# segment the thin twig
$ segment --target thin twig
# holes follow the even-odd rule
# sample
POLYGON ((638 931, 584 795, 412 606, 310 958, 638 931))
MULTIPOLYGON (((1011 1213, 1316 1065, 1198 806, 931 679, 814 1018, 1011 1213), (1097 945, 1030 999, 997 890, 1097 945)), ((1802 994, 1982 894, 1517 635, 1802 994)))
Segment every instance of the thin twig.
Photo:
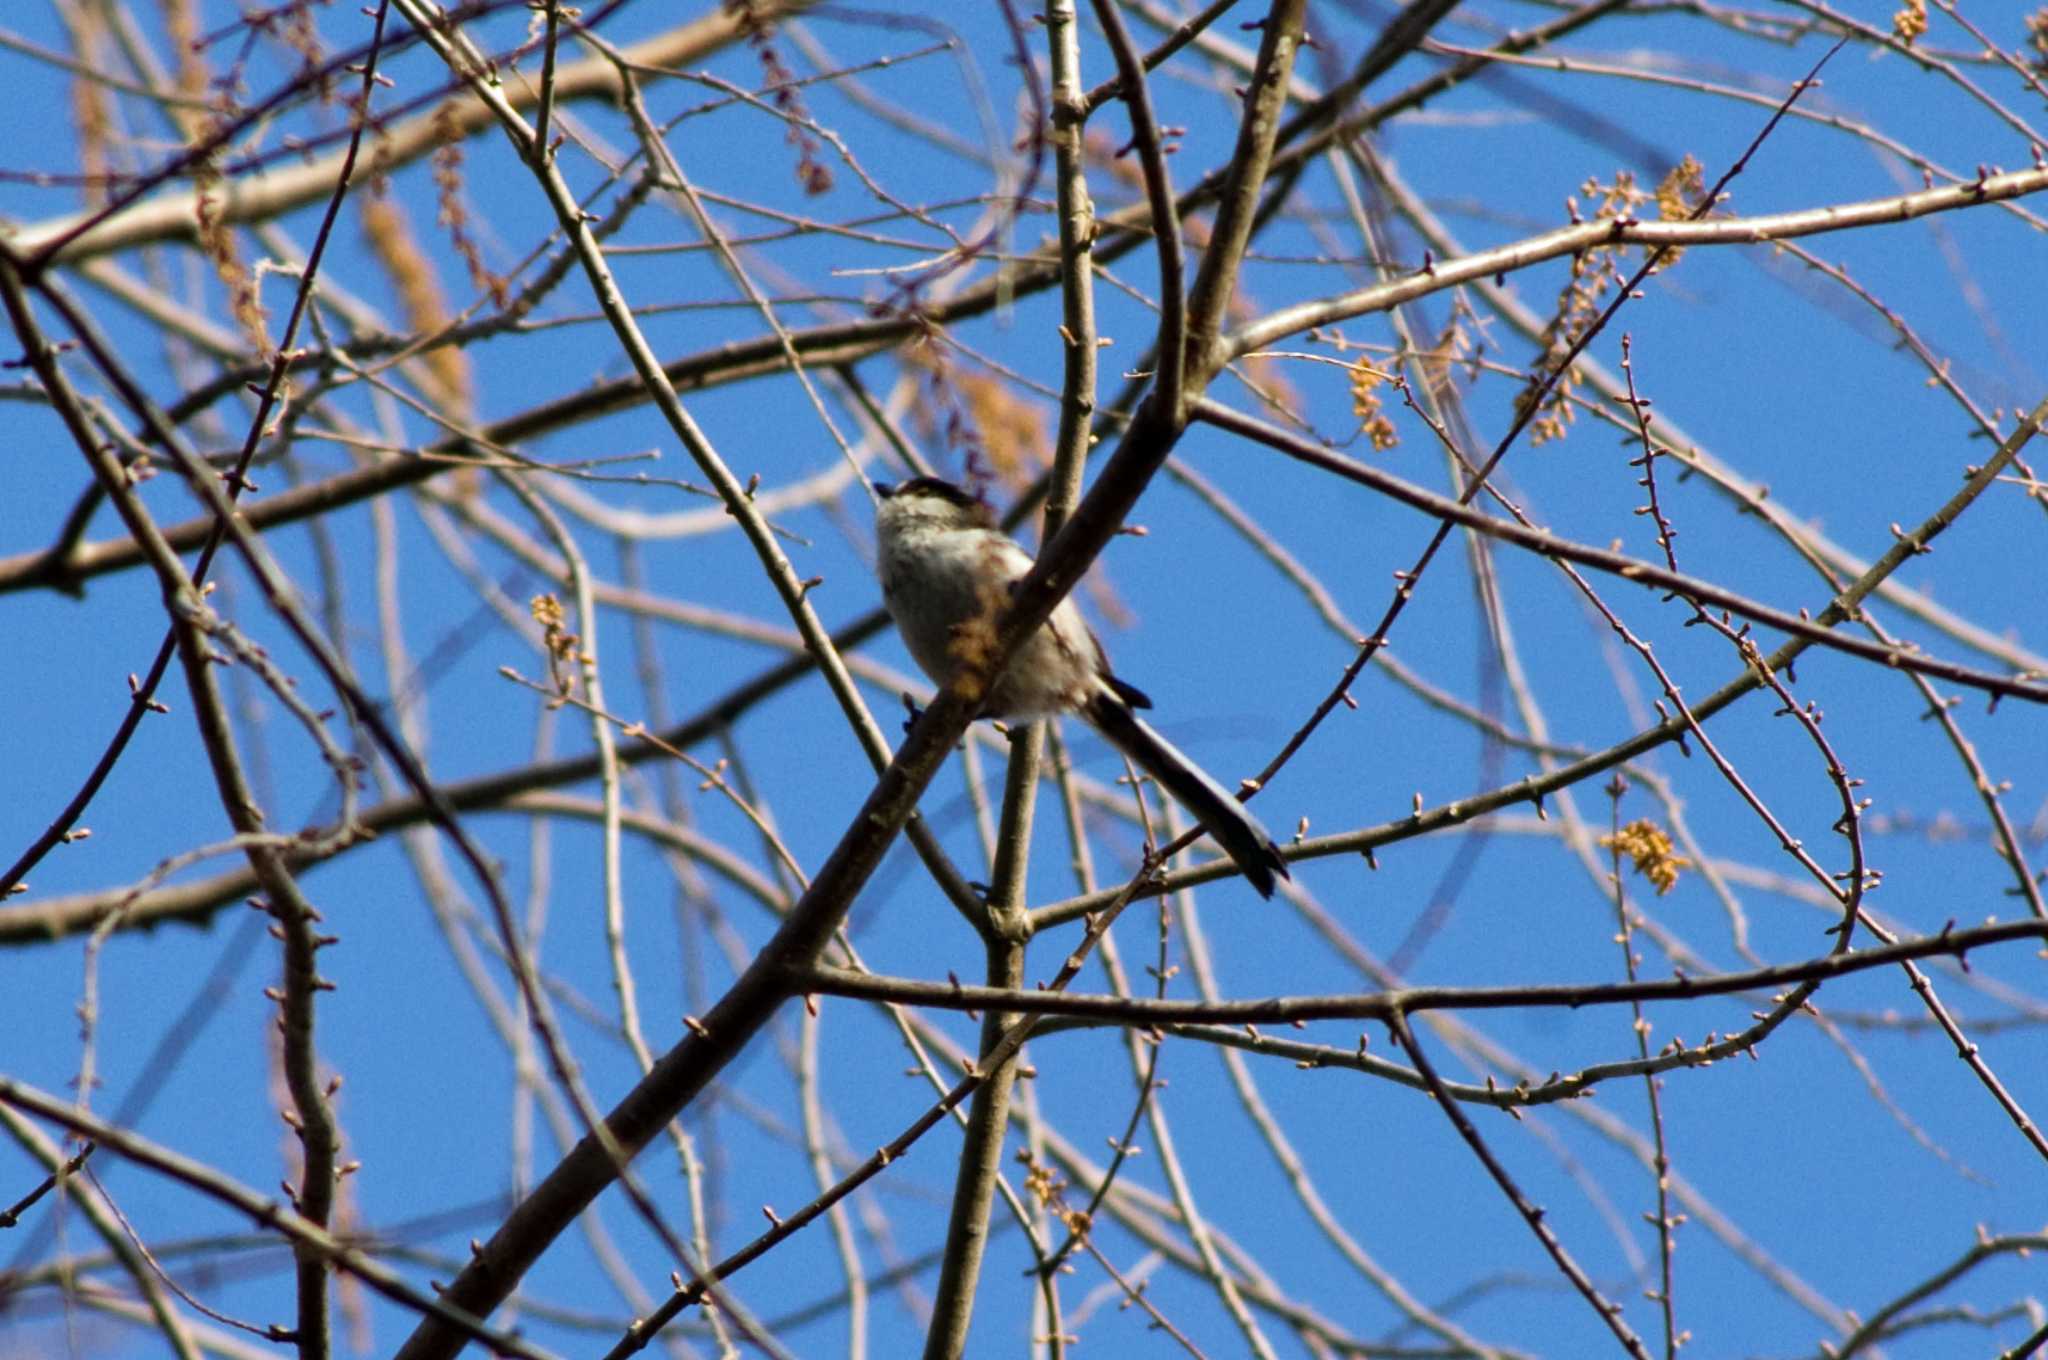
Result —
POLYGON ((1396 1009, 1385 1018, 1396 1042, 1404 1049, 1429 1087, 1431 1095, 1574 1288, 1582 1295, 1627 1352, 1637 1360, 1650 1360, 1640 1340, 1622 1319, 1620 1306, 1607 1300, 1574 1260, 1545 1219, 1544 1212, 1528 1200, 1504 1166, 1498 1161, 1457 1103, 1450 1099, 1409 1027, 1404 1012, 1396 1009))

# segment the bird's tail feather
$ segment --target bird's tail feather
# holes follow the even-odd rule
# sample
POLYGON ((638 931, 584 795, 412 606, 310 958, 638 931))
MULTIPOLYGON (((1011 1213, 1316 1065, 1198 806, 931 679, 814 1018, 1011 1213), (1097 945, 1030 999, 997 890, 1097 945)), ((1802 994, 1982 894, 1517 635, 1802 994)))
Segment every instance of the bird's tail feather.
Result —
POLYGON ((1153 778, 1202 825, 1236 864, 1261 897, 1271 898, 1275 888, 1275 876, 1290 877, 1287 866, 1271 836, 1248 809, 1116 698, 1101 692, 1088 706, 1085 716, 1101 735, 1153 778))

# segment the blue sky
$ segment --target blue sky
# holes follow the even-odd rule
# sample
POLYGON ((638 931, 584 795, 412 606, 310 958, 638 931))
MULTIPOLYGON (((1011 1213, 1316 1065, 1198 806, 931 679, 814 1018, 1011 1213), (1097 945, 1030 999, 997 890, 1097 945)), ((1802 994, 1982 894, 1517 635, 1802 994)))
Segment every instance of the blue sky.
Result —
MULTIPOLYGON (((1788 1274, 1865 1315, 1969 1250, 1979 1225, 1993 1233, 2036 1231, 2042 1164, 1953 1052, 1898 972, 1850 977, 1819 995, 1833 1035, 1804 1021, 1778 1031, 1757 1057, 1670 1074, 1662 1087, 1674 1163, 1707 1204, 1772 1261, 1778 1285, 1695 1208, 1680 1234, 1675 1297, 1695 1355, 1806 1355, 1832 1334, 1779 1285, 1788 1274)), ((1646 287, 1589 356, 1612 369, 1628 337, 1661 430, 1765 485, 1775 503, 1852 554, 1874 559, 1989 453, 1873 310, 1768 248, 1697 248, 1646 287)), ((465 1209, 420 1245, 455 1263, 502 1215, 491 1205, 558 1155, 544 1132, 522 1168, 513 1058, 448 942, 481 951, 494 996, 511 995, 459 873, 445 932, 395 835, 305 879, 339 943, 319 1029, 340 1099, 362 1223, 465 1209)), ((1118 672, 1152 693, 1158 726, 1226 782, 1257 769, 1333 685, 1353 649, 1291 582, 1184 484, 1162 475, 1088 598, 1118 672)), ((1612 1343, 1429 1101, 1360 1075, 1251 1060, 1331 1212, 1416 1296, 1494 1344, 1563 1357, 1612 1343)), ((1470 250, 1560 225, 1587 178, 1650 183, 1689 152, 1717 177, 1769 116, 1699 90, 1525 69, 1464 87, 1383 129, 1375 145, 1470 250)), ((207 920, 121 933, 100 951, 93 1109, 109 1115, 153 1076, 162 1088, 131 1123, 152 1139, 270 1187, 289 1170, 268 1033, 277 959, 240 905, 207 920), (193 1008, 204 1026, 154 1071, 159 1044, 193 1008)), ((1558 832, 1524 806, 1487 831, 1432 836, 1300 864, 1301 887, 1364 948, 1391 956, 1453 878, 1456 896, 1407 976, 1419 984, 1612 981, 1621 974, 1611 898, 1558 832)), ((545 667, 528 641, 482 610, 413 502, 394 499, 386 527, 360 506, 330 517, 354 665, 380 697, 405 689, 429 726, 428 767, 451 780, 589 749, 589 723, 552 712, 498 669, 545 667), (381 655, 379 554, 390 567, 410 674, 394 681, 381 655)), ((1902 677, 1816 650, 1795 671, 1870 807, 1871 902, 1903 931, 2021 913, 1957 757, 1902 677)), ((1817 257, 1847 269, 1947 362, 1983 408, 2022 409, 2042 396, 2044 269, 2037 225, 1993 207, 1805 240, 1817 257)), ((156 584, 140 570, 92 580, 82 601, 45 591, 0 596, 12 657, 0 859, 36 834, 94 761, 163 633, 156 584)), ((1167 1044, 1159 1095, 1205 1218, 1339 1326, 1378 1339, 1399 1319, 1312 1224, 1212 1048, 1167 1044)), ((1259 799, 1283 839, 1380 824, 1531 770, 1378 670, 1259 799)), ((1610 1134, 1648 1128, 1639 1081, 1523 1121, 1472 1112, 1547 1220, 1640 1333, 1655 1332, 1651 1178, 1610 1134)), ((1205 427, 1175 455, 1294 553, 1358 630, 1370 627, 1434 524, 1205 427)), ((34 875, 23 903, 137 881, 163 858, 225 833, 176 677, 85 823, 34 875)), ((1508 550, 1491 555, 1529 699, 1552 742, 1598 750, 1643 726, 1656 683, 1549 564, 1508 550)), ((815 1194, 793 1076, 801 1012, 788 1012, 725 1074, 724 1086, 684 1122, 717 1160, 711 1234, 721 1255, 815 1194)), ((832 60, 901 59, 860 78, 982 142, 978 100, 1008 129, 1020 99, 1004 37, 982 7, 821 11, 807 23, 832 60), (957 26, 971 58, 926 50, 957 26)), ((755 792, 807 869, 830 852, 868 787, 869 768, 814 677, 752 709, 731 736, 755 792)), ((627 838, 628 942, 650 1040, 658 1052, 773 927, 741 893, 714 883, 718 933, 685 915, 666 862, 627 838)), ((1752 951, 1784 962, 1822 952, 1830 918, 1794 886, 1799 870, 1698 749, 1645 762, 1727 874, 1752 951)), ((2001 484, 1898 578, 1992 635, 2040 653, 2048 629, 2036 549, 2043 507, 2001 484)), ((2027 141, 1982 103, 1898 53, 1836 55, 1813 108, 1864 122, 1963 173, 2025 166, 2027 141)), ((587 822, 549 833, 544 964, 565 990, 566 1031, 600 1104, 629 1089, 635 1069, 603 1019, 617 1014, 602 931, 599 837, 587 822)), ((1566 440, 1512 450, 1503 486, 1536 522, 1577 541, 1656 556, 1629 462, 1636 450, 1583 417, 1566 440)), ((1369 990, 1297 907, 1221 884, 1196 894, 1195 911, 1226 996, 1369 990)), ((67 1092, 80 1066, 88 948, 79 938, 0 951, 0 1073, 67 1092)), ((1679 529, 1680 566, 1777 608, 1824 606, 1819 579, 1757 520, 1700 477, 1660 464, 1662 505, 1679 529)), ((879 211, 843 162, 834 189, 807 199, 782 125, 731 107, 682 124, 670 145, 704 189, 835 222, 879 211)), ((1727 212, 1760 215, 1908 193, 1920 174, 1839 128, 1787 122, 1732 185, 1727 212)), ((609 532, 575 520, 592 571, 700 608, 787 629, 751 550, 724 527, 651 540, 627 563, 609 532)), ((851 1001, 822 1003, 821 1094, 855 1155, 890 1139, 930 1102, 891 1026, 851 1001)), ((1779 97, 1823 49, 1775 46, 1684 16, 1622 17, 1566 45, 1583 63, 1630 61, 1779 97)), ((1448 544, 1392 638, 1392 656, 1525 733, 1530 714, 1501 696, 1462 541, 1448 544)), ((766 491, 830 471, 840 460, 797 386, 779 376, 685 395, 715 447, 766 491)), ((853 906, 852 936, 870 968, 931 979, 978 976, 982 952, 905 848, 853 906)), ((1803 737, 1753 696, 1709 728, 1747 783, 1832 872, 1844 864, 1835 791, 1803 737)), ((2038 1114, 2044 1070, 2036 960, 2023 945, 1929 966, 2016 1099, 2038 1114)), ((475 412, 493 420, 627 371, 599 323, 504 336, 472 348, 475 412)), ((660 452, 574 488, 647 517, 706 505, 676 484, 701 480, 672 435, 644 405, 532 442, 551 462, 660 452)), ((1033 1045, 1034 1107, 1086 1156, 1102 1161, 1135 1097, 1121 1043, 1084 1030, 1033 1045)), ((1426 1030, 1447 1075, 1478 1080, 1514 1055, 1539 1077, 1633 1052, 1626 1010, 1531 1009, 1465 1017, 1499 1047, 1490 1067, 1426 1030)), ((806 91, 808 109, 901 201, 936 205, 987 191, 988 171, 890 129, 829 87, 806 91)), ((829 625, 877 605, 866 499, 853 489, 777 519, 829 625)), ((0 559, 48 544, 86 480, 62 429, 23 402, 0 405, 16 466, 0 559)), ((2039 859, 2048 827, 2048 729, 2037 706, 1964 693, 1956 713, 2039 859)), ((958 1134, 941 1128, 872 1189, 869 1272, 940 1245, 958 1134)), ((961 324, 947 360, 955 393, 991 369, 1056 388, 1057 301, 1048 292, 961 324)), ((818 234, 763 245, 749 258, 777 292, 885 300, 897 247, 818 234)), ((689 714, 782 657, 774 646, 668 621, 650 629, 668 715, 689 714)), ((464 171, 473 226, 504 269, 550 225, 528 176, 494 134, 471 139, 464 171)), ((1285 222, 1260 242, 1242 304, 1254 311, 1359 285, 1361 266, 1321 261, 1353 225, 1335 211, 1320 230, 1285 222)), ((530 1335, 559 1354, 603 1353, 628 1315, 583 1238, 566 1236, 528 1281, 536 1296, 601 1318, 594 1333, 525 1315, 530 1335)), ((242 670, 227 678, 287 827, 332 815, 314 752, 242 670)), ((1740 672, 1728 644, 1645 590, 1596 582, 1696 699, 1740 672)), ((47 1289, 0 1317, 0 1351, 153 1356, 162 1338, 61 1311, 47 1289)), ((74 166, 68 80, 14 52, 15 132, 0 169, 74 166)), ((235 1215, 133 1167, 95 1167, 151 1242, 248 1231, 235 1215)), ((1666 898, 1630 885, 1653 926, 1716 969, 1744 968, 1733 914, 1697 873, 1666 898)), ((822 1225, 733 1287, 774 1319, 841 1288, 840 1263, 822 1225)), ((985 1269, 972 1354, 1010 1353, 1029 1341, 1028 1258, 1005 1221, 985 1269)), ((1099 285, 1106 398, 1155 324, 1147 252, 1124 255, 1099 285)), ((731 282, 701 252, 618 254, 621 287, 638 306, 731 301, 731 282)), ((289 1317, 285 1257, 236 1252, 193 1281, 210 1306, 265 1323, 289 1317)), ((1169 75, 1156 84, 1166 121, 1183 124, 1180 183, 1231 137, 1213 89, 1169 75)), ((1159 1266, 1148 1295, 1210 1355, 1243 1345, 1211 1288, 1159 1266)), ((99 290, 74 286, 160 400, 195 384, 135 317, 99 290)), ((745 310, 692 306, 648 315, 644 327, 665 358, 758 336, 745 310)), ((522 911, 535 890, 535 820, 499 812, 470 819, 522 911)), ((471 301, 425 165, 392 181, 458 307, 471 301)), ((1277 358, 1318 434, 1356 433, 1344 372, 1277 358)), ((923 804, 970 877, 986 877, 961 761, 923 804)), ((4 1269, 94 1247, 83 1221, 47 1212, 0 1239, 4 1269)), ((654 716, 634 679, 640 638, 618 610, 595 635, 613 709, 654 716)), ((2039 1324, 2017 1315, 1988 1330, 1933 1328, 1887 1347, 1888 1355, 1994 1354, 2039 1324)), ((123 261, 221 323, 218 288, 187 249, 123 261)), ((1421 422, 1397 409, 1401 445, 1346 451, 1440 490, 1445 467, 1421 422)), ((1653 1043, 1730 1031, 1764 1000, 1651 1007, 1653 1043)), ((564 153, 572 183, 587 190, 631 130, 604 108, 569 110, 589 152, 564 153)), ((615 1196, 601 1208, 633 1272, 659 1298, 673 1264, 615 1196)), ((697 827, 773 875, 746 821, 673 771, 697 827)), ((1087 1318, 1084 1353, 1169 1354, 1135 1308, 1087 1318)), ((1066 837, 1050 794, 1041 805, 1031 898, 1072 891, 1066 837)), ((317 689, 238 568, 223 569, 218 600, 317 689)), ((1989 1312, 2040 1291, 2031 1262, 1985 1266, 1953 1296, 1989 1312)), ((327 277, 395 316, 399 301, 351 230, 327 277)), ((1506 431, 1516 383, 1490 375, 1462 394, 1482 448, 1506 431)), ((37 223, 76 206, 75 190, 0 182, 0 215, 37 223)), ((1351 59, 1384 14, 1370 5, 1320 11, 1332 62, 1351 59)), ((915 1309, 878 1287, 871 1345, 901 1355, 918 1343, 915 1309)), ((516 603, 547 587, 530 568, 478 538, 478 572, 516 603)), ((1119 929, 1122 964, 1141 987, 1154 960, 1156 916, 1136 908, 1119 929)), ((1445 41, 1480 45, 1490 26, 1540 23, 1544 7, 1462 10, 1445 41)), ((650 1148, 639 1167, 673 1222, 688 1224, 675 1154, 650 1148)), ((1882 604, 1887 629, 1989 671, 1995 660, 1882 604)), ((305 591, 324 548, 302 526, 265 541, 305 591)), ((419 415, 344 392, 337 408, 432 442, 419 415)), ((1139 835, 1098 815, 1098 871, 1128 872, 1139 835)), ((661 203, 619 238, 629 248, 694 239, 661 203)), ((1550 260, 1506 281, 1546 315, 1565 276, 1550 260)), ((1108 748, 1075 726, 1078 772, 1105 785, 1121 775, 1108 748)), ((791 1327, 801 1356, 844 1346, 843 1314, 791 1327)), ((1966 71, 2026 119, 2042 101, 1990 66, 1966 71)), ((926 455, 954 476, 960 451, 920 432, 929 383, 903 413, 926 455)), ((241 409, 223 404, 192 442, 204 452, 239 443, 241 409)), ((1503 320, 1484 328, 1488 359, 1523 368, 1533 355, 1503 320)), ((362 1299, 371 1354, 409 1328, 402 1313, 362 1299)), ((1122 1268, 1153 1270, 1126 1227, 1106 1226, 1103 1248, 1122 1268)), ((399 96, 441 77, 423 52, 393 60, 399 96)), ((3 22, 28 40, 62 42, 59 25, 35 6, 3 22)), ((11 1143, 0 1146, 0 1202, 37 1174, 11 1143)), ((657 117, 716 97, 688 83, 654 86, 657 117)), ((319 12, 332 44, 360 40, 365 21, 349 6, 319 12)), ((171 475, 145 488, 163 520, 193 512, 171 475)), ((643 36, 673 15, 627 5, 608 33, 643 36)), ((345 466, 336 444, 301 440, 304 477, 345 466)), ((1171 940, 1171 996, 1192 997, 1183 920, 1171 940)), ((1154 1131, 1125 1175, 1163 1193, 1154 1131)), ((590 312, 573 274, 541 318, 590 312)), ((1049 976, 1071 928, 1035 944, 1031 976, 1049 976)), ((1303 177, 1319 210, 1343 202, 1326 166, 1303 177)), ((889 683, 865 698, 892 735, 902 708, 889 683)), ((1350 1048, 1360 1026, 1331 1022, 1297 1037, 1350 1048)), ((754 85, 760 66, 743 50, 709 69, 754 85)), ((1382 316, 1346 322, 1353 343, 1387 344, 1382 316)), ((786 311, 791 325, 860 313, 834 303, 786 311)), ((889 635, 865 653, 909 676, 909 658, 889 635)), ((1066 1290, 1070 1309, 1103 1286, 1082 1262, 1066 1290)), ((1597 782, 1576 790, 1577 814, 1603 831, 1597 782)), ((1639 783, 1622 816, 1670 819, 1639 783)), ((541 532, 502 489, 487 504, 537 537, 541 532)), ((720 208, 732 232, 770 230, 766 215, 720 208)), ((1435 334, 1451 298, 1431 296, 1412 323, 1435 334)), ((1111 169, 1094 172, 1105 209, 1129 200, 1111 169)), ((1101 41, 1085 24, 1085 74, 1107 73, 1101 41)), ((1012 237, 1026 249, 1052 219, 1034 211, 1012 237)), ((1374 90, 1398 88, 1436 63, 1407 62, 1374 90)), ((885 394, 899 375, 885 358, 862 378, 885 394)), ((279 73, 267 48, 250 75, 255 90, 279 73)), ((1415 235, 1397 234, 1398 262, 1421 264, 1415 235)), ((1002 775, 992 749, 980 757, 992 800, 1002 775)), ((264 278, 275 320, 291 285, 264 278)))

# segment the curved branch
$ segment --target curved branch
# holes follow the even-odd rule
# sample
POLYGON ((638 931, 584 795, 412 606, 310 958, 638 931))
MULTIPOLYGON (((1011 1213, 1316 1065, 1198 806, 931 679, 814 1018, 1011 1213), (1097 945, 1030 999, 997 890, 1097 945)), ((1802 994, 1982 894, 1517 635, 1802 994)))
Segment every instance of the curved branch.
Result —
MULTIPOLYGON (((64 241, 51 262, 71 263, 160 242, 191 237, 199 225, 200 189, 180 188, 143 199, 69 240, 63 239, 92 214, 77 214, 24 227, 10 243, 30 257, 52 242, 64 241)), ((816 0, 756 0, 745 6, 720 6, 707 15, 623 50, 633 62, 650 66, 675 66, 698 59, 741 38, 751 25, 808 8, 816 0)), ((331 191, 343 158, 338 154, 283 167, 253 183, 237 180, 217 205, 208 206, 225 226, 265 221, 316 202, 331 191)), ((387 172, 426 156, 440 146, 476 135, 496 124, 496 115, 478 98, 461 98, 386 130, 377 143, 380 169, 387 172)), ((609 60, 592 58, 560 67, 553 75, 554 100, 616 99, 620 93, 619 76, 609 60)), ((538 103, 539 87, 516 80, 503 86, 505 98, 522 110, 538 103)))
POLYGON ((1285 996, 1241 1001, 1168 1000, 1086 993, 994 988, 884 976, 819 964, 791 971, 786 981, 796 991, 963 1011, 995 1011, 1143 1025, 1278 1024, 1319 1020, 1387 1020, 1397 1014, 1427 1011, 1563 1008, 1685 1000, 1819 982, 1928 957, 1965 957, 1970 951, 2016 941, 2048 939, 2048 922, 2026 919, 1968 928, 1949 928, 1938 934, 1747 971, 1616 983, 1568 983, 1489 987, 1420 986, 1369 993, 1285 996))
POLYGON ((2048 167, 1981 176, 1967 183, 1897 196, 1754 217, 1652 222, 1621 218, 1577 223, 1500 247, 1451 260, 1430 263, 1412 276, 1276 311, 1239 329, 1222 341, 1227 359, 1237 359, 1300 331, 1333 324, 1478 279, 1490 278, 1549 259, 1576 254, 1594 246, 1633 244, 1653 249, 1706 245, 1746 245, 1909 220, 1937 213, 2018 199, 2048 189, 2048 167))

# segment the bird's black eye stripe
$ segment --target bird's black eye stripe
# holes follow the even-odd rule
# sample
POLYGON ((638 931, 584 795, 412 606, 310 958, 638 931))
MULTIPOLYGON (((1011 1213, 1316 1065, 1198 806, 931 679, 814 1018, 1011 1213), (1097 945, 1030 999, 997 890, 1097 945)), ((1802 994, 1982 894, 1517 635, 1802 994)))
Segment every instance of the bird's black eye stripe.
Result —
POLYGON ((944 500, 958 507, 972 509, 981 505, 980 500, 953 483, 934 477, 918 477, 885 491, 878 490, 886 499, 904 496, 927 495, 944 500))

